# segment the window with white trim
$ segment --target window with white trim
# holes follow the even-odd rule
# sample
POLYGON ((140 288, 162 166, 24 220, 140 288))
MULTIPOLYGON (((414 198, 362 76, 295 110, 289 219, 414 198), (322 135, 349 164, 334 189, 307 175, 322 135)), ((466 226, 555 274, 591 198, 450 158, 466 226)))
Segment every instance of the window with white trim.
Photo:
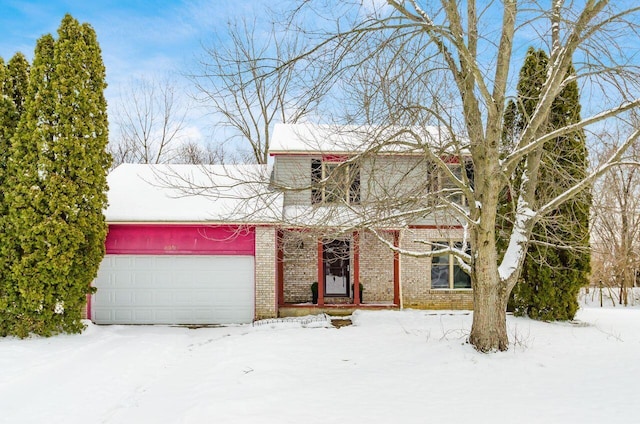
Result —
MULTIPOLYGON (((467 289, 471 288, 471 281, 470 277, 460 266, 457 260, 452 253, 445 253, 445 254, 431 257, 431 289, 467 289)), ((433 248, 434 249, 446 248, 452 245, 447 242, 435 242, 433 248)), ((462 242, 453 242, 453 246, 459 250, 462 246, 462 242)), ((470 249, 467 245, 467 253, 470 253, 470 249)))
POLYGON ((318 159, 312 159, 311 164, 311 169, 312 191, 311 195, 313 204, 323 203, 330 204, 340 203, 355 204, 360 204, 360 171, 357 164, 350 164, 342 162, 322 161, 318 159))

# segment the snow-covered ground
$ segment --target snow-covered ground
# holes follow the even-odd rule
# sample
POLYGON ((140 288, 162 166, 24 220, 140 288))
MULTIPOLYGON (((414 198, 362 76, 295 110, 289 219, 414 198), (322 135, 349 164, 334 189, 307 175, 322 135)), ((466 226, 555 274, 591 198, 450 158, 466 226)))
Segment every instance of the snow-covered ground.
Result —
POLYGON ((193 329, 172 327, 128 326, 89 326, 82 335, 20 340, 11 338, 0 339, 0 423, 434 423, 640 423, 636 399, 640 385, 640 308, 586 306, 580 310, 575 323, 544 323, 509 316, 508 323, 512 344, 508 352, 481 355, 465 342, 473 318, 468 312, 400 311, 359 312, 353 315, 353 326, 329 329, 319 317, 302 322, 276 322, 234 327, 193 329))

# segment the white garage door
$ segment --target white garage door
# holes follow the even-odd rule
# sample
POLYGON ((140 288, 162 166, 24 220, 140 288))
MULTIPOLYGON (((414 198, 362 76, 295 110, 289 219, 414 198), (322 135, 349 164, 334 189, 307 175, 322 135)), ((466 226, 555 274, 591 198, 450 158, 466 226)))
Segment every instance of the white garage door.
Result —
POLYGON ((105 255, 94 284, 97 289, 92 302, 92 320, 99 324, 223 324, 252 322, 254 315, 254 258, 250 256, 166 256, 144 255, 105 255))

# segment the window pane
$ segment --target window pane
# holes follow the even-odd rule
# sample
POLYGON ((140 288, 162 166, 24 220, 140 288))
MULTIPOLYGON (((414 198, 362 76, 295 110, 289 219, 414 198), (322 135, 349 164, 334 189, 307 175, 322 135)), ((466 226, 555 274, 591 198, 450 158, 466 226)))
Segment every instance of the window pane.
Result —
POLYGON ((454 265, 453 275, 454 279, 453 286, 457 289, 467 288, 471 288, 471 280, 469 275, 465 272, 458 265, 454 265))
MULTIPOLYGON (((448 190, 451 193, 446 196, 449 200, 457 204, 464 205, 464 199, 462 193, 459 191, 457 186, 453 179, 447 176, 443 177, 442 189, 448 190)), ((451 171, 456 178, 462 179, 462 166, 459 164, 450 164, 448 166, 451 171)))
MULTIPOLYGON (((446 254, 447 255, 436 256, 432 257, 431 274, 431 288, 436 289, 445 289, 449 288, 449 261, 450 255, 446 254)), ((434 249, 438 248, 437 244, 434 249)))
POLYGON ((311 159, 311 180, 312 184, 311 197, 312 204, 321 202, 322 198, 322 192, 320 187, 318 186, 320 181, 322 178, 322 165, 321 160, 317 159, 311 159))
POLYGON ((469 183, 470 189, 474 189, 475 172, 474 169, 473 162, 469 159, 468 158, 465 162, 465 169, 466 173, 469 183))
POLYGON ((350 177, 349 200, 351 204, 360 204, 360 173, 358 167, 354 165, 350 165, 350 172, 351 176, 350 177))
MULTIPOLYGON (((471 288, 471 283, 470 276, 465 272, 462 269, 458 264, 457 266, 457 260, 454 259, 453 274, 453 287, 458 289, 467 288, 471 288)), ((457 241, 454 245, 456 249, 462 249, 462 243, 457 241)), ((467 244, 465 250, 467 254, 471 253, 470 249, 470 245, 467 244)))
POLYGON ((448 265, 444 266, 440 265, 432 265, 431 272, 431 287, 434 289, 445 289, 449 288, 449 269, 448 265))
POLYGON ((346 200, 346 194, 347 172, 346 174, 347 167, 339 164, 325 164, 325 176, 327 180, 325 187, 325 202, 330 203, 334 203, 346 200))

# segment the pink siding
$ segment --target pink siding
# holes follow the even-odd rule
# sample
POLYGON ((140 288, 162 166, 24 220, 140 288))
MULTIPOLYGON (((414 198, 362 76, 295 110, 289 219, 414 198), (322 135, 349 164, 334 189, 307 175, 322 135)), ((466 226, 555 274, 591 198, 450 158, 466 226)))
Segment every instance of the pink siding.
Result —
POLYGON ((143 254, 156 255, 160 254, 175 255, 255 255, 255 227, 221 226, 193 225, 156 225, 148 224, 140 225, 110 224, 105 246, 107 254, 143 254))

